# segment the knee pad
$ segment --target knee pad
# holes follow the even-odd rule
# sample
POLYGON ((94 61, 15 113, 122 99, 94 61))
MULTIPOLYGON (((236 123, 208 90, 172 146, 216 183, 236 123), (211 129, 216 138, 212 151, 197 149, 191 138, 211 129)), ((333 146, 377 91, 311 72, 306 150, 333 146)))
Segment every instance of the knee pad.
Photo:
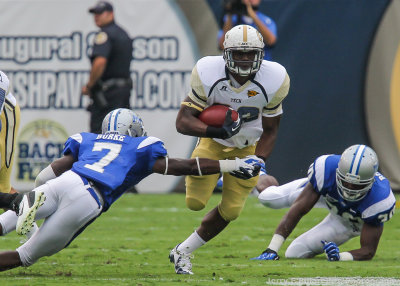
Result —
POLYGON ((291 243, 287 249, 285 253, 285 257, 288 258, 311 258, 315 256, 316 254, 312 252, 312 250, 308 248, 305 244, 299 243, 291 243))
POLYGON ((198 200, 194 198, 186 198, 186 206, 191 210, 195 211, 199 211, 205 208, 205 204, 198 200))

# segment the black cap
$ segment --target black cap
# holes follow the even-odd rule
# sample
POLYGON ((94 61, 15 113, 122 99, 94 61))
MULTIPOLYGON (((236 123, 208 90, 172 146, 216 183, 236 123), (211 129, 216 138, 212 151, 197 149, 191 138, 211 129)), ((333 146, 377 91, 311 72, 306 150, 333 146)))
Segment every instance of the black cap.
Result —
POLYGON ((89 9, 89 13, 100 14, 104 12, 105 11, 113 11, 113 7, 109 2, 103 1, 98 1, 95 6, 89 9))

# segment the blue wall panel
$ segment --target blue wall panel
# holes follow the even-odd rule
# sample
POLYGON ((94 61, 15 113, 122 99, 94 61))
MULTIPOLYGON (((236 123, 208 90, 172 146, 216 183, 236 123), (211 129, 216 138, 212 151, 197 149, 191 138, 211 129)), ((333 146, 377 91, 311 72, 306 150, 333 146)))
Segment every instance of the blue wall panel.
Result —
MULTIPOLYGON (((297 177, 305 176, 309 165, 318 155, 328 153, 341 153, 347 146, 358 143, 369 144, 364 115, 364 81, 369 52, 377 26, 388 4, 389 0, 286 0, 262 1, 260 10, 274 19, 278 27, 278 41, 273 51, 273 59, 285 66, 291 78, 291 89, 288 97, 284 103, 284 112, 277 142, 274 151, 267 163, 267 170, 283 184, 297 177)), ((222 13, 222 2, 207 0, 217 16, 219 20, 222 13)))

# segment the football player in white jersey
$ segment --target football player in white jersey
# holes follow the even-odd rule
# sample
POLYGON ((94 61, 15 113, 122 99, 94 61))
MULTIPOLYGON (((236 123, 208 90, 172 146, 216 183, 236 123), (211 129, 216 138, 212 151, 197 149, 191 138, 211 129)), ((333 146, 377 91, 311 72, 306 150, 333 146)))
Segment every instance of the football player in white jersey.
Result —
MULTIPOLYGON (((5 193, 16 193, 16 191, 11 185, 11 174, 14 160, 17 137, 20 121, 20 108, 16 100, 11 91, 11 87, 10 80, 4 72, 0 71, 0 102, 1 108, 0 121, 1 125, 0 138, 0 192, 5 193)), ((27 233, 28 238, 32 235, 37 228, 36 222, 31 231, 27 233)), ((14 220, 16 221, 18 217, 14 216, 14 220)))
POLYGON ((299 179, 283 185, 270 187, 261 192, 259 196, 260 202, 266 206, 277 209, 286 207, 290 207, 289 211, 282 219, 274 234, 268 247, 256 260, 279 260, 278 250, 303 216, 314 207, 328 208, 330 212, 322 222, 293 240, 287 249, 285 254, 286 258, 310 258, 325 252, 329 261, 360 260, 371 260, 375 254, 383 229, 383 224, 392 217, 395 207, 395 199, 388 180, 378 172, 378 159, 376 154, 370 147, 363 145, 353 145, 345 150, 342 155, 326 155, 318 157, 310 167, 308 173, 308 178, 299 179), (361 248, 348 251, 340 251, 338 246, 359 235, 361 248))
POLYGON ((252 156, 243 159, 235 158, 231 160, 212 160, 203 158, 185 159, 168 158, 167 152, 162 141, 155 137, 147 136, 141 119, 131 110, 122 108, 111 111, 105 118, 102 125, 103 134, 97 134, 82 132, 68 138, 63 152, 64 156, 54 162, 39 173, 35 183, 38 187, 28 193, 32 196, 25 195, 21 202, 23 211, 20 215, 17 222, 11 218, 15 215, 12 211, 8 211, 0 216, 0 234, 4 235, 14 230, 21 234, 27 233, 33 220, 44 218, 44 222, 31 238, 16 250, 0 252, 0 272, 20 266, 29 266, 36 262, 40 257, 53 255, 69 245, 85 228, 104 212, 128 189, 152 173, 158 173, 166 175, 200 175, 216 174, 222 172, 237 172, 249 179, 259 172, 260 166, 252 156), (42 202, 43 206, 39 207, 42 202))
POLYGON ((13 160, 15 153, 16 138, 18 131, 20 119, 20 109, 15 98, 11 93, 10 82, 7 76, 4 72, 0 71, 0 99, 1 113, 0 117, 1 121, 0 142, 0 192, 8 193, 12 191, 10 180, 11 172, 13 164, 13 160))
MULTIPOLYGON (((227 32, 225 36, 223 56, 208 56, 199 60, 193 69, 191 79, 191 90, 182 104, 176 120, 176 127, 179 132, 186 135, 200 137, 199 141, 192 154, 192 158, 198 156, 215 159, 229 159, 238 156, 257 155, 259 162, 264 163, 272 151, 277 135, 280 119, 283 112, 282 101, 288 94, 290 83, 289 77, 284 67, 277 63, 263 60, 263 50, 264 44, 261 34, 251 26, 245 25, 238 25, 227 32), (198 119, 199 114, 206 108, 214 104, 221 104, 229 106, 238 112, 240 116, 237 121, 232 122, 228 111, 224 125, 220 128, 208 126, 198 119)), ((224 174, 224 181, 221 202, 205 216, 197 230, 186 239, 171 250, 169 258, 171 262, 175 264, 175 273, 180 274, 193 274, 190 259, 191 253, 217 235, 232 221, 240 215, 249 194, 257 182, 258 176, 248 180, 244 180, 231 174, 224 174)), ((186 203, 188 208, 195 211, 203 210, 211 196, 219 176, 217 175, 201 176, 186 176, 186 203)))

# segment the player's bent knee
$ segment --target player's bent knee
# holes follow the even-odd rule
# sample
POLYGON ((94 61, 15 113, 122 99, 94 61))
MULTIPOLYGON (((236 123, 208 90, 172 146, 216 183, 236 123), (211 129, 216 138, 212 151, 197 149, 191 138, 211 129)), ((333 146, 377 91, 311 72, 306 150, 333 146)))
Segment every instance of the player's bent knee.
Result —
POLYGON ((200 210, 204 209, 205 205, 204 203, 194 198, 186 198, 186 204, 189 209, 195 211, 200 211, 200 210))
POLYGON ((236 220, 239 216, 242 209, 243 208, 238 209, 234 208, 231 209, 226 211, 220 209, 219 211, 221 216, 224 220, 228 222, 236 220))
POLYGON ((314 254, 311 249, 308 248, 305 244, 299 243, 293 243, 291 244, 290 244, 285 253, 285 257, 288 258, 311 258, 315 256, 315 252, 314 254))
POLYGON ((279 187, 275 186, 270 186, 272 187, 269 187, 259 194, 258 198, 260 203, 267 207, 275 209, 286 208, 284 207, 289 207, 288 203, 287 196, 283 195, 279 192, 279 187))

